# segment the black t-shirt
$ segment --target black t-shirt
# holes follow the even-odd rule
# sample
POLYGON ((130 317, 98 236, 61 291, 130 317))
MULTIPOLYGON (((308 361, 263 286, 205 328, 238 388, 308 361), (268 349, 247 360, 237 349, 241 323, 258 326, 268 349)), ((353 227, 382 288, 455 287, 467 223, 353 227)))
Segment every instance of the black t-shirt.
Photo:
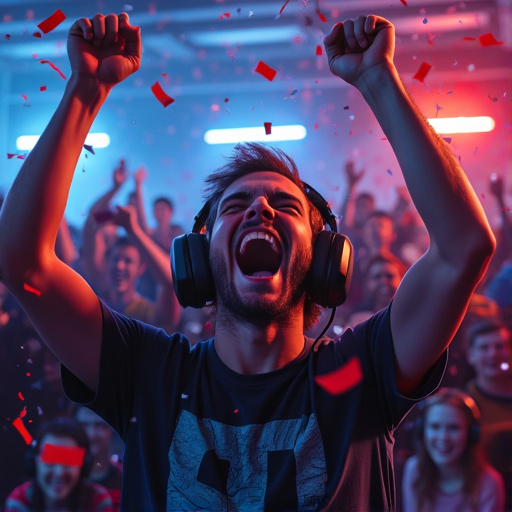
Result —
POLYGON ((216 354, 213 339, 191 346, 179 333, 172 335, 114 312, 103 304, 104 324, 99 390, 96 398, 78 379, 63 368, 64 387, 71 399, 89 406, 117 430, 126 444, 123 467, 122 510, 148 510, 290 510, 381 511, 394 509, 395 496, 392 460, 393 432, 415 402, 434 390, 442 376, 446 355, 437 363, 413 400, 399 395, 395 385, 392 343, 388 308, 343 334, 339 340, 321 345, 318 351, 310 351, 311 339, 301 355, 281 369, 265 374, 241 375, 226 367, 216 354), (363 375, 362 382, 340 395, 331 395, 315 382, 315 376, 337 372, 355 357, 359 360, 363 375))

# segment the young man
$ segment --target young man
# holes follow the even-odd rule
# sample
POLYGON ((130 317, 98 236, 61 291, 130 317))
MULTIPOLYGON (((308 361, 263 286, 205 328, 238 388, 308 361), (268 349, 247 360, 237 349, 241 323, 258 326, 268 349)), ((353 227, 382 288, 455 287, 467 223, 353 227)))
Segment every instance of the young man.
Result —
POLYGON ((468 327, 466 337, 468 345, 467 354, 468 361, 475 373, 475 378, 467 383, 466 390, 474 399, 482 412, 481 427, 481 436, 482 444, 489 462, 501 473, 504 479, 506 488, 506 510, 512 509, 512 371, 512 334, 504 322, 496 318, 491 318, 477 321, 468 327))
POLYGON ((416 207, 430 232, 431 244, 425 255, 409 270, 396 293, 392 306, 352 331, 348 330, 338 342, 323 344, 314 351, 303 330, 315 317, 315 308, 306 292, 313 253, 313 240, 323 221, 307 198, 290 159, 279 152, 253 146, 238 148, 231 165, 210 177, 210 210, 207 232, 217 311, 215 338, 192 348, 180 334, 169 335, 116 313, 101 303, 84 280, 55 257, 54 243, 75 166, 87 132, 112 87, 138 69, 141 50, 139 28, 131 26, 125 13, 78 20, 69 31, 68 50, 72 71, 62 101, 36 147, 27 158, 6 199, 0 220, 0 276, 24 306, 43 338, 62 361, 66 390, 73 399, 91 407, 119 431, 126 444, 122 504, 124 510, 387 510, 395 507, 392 462, 392 432, 416 401, 434 390, 441 377, 447 348, 494 251, 495 241, 478 199, 458 163, 418 113, 404 90, 393 63, 394 31, 390 22, 377 16, 364 16, 337 24, 324 40, 332 72, 361 91, 394 148, 416 207), (360 367, 363 379, 342 394, 331 394, 314 382, 317 375, 330 374, 333 382, 360 367), (257 262, 261 251, 264 266, 257 262))

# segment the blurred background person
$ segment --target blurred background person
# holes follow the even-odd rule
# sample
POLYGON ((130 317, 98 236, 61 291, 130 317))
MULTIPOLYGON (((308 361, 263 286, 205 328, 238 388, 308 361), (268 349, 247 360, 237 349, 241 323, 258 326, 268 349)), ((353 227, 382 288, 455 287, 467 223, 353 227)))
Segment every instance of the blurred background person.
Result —
POLYGON ((504 484, 501 475, 485 461, 479 440, 480 412, 475 402, 470 396, 455 388, 441 388, 438 392, 425 399, 419 406, 422 413, 418 418, 415 427, 418 445, 417 454, 406 461, 402 482, 403 512, 503 512, 505 500, 504 484))
POLYGON ((5 504, 4 512, 58 512, 70 511, 93 512, 113 512, 111 497, 107 489, 88 480, 87 477, 90 470, 90 456, 88 439, 83 429, 73 418, 61 417, 45 424, 38 433, 32 445, 29 446, 26 459, 26 471, 32 478, 14 489, 7 498, 5 504))
POLYGON ((121 465, 123 447, 122 442, 116 432, 100 417, 95 413, 86 407, 82 406, 78 406, 75 411, 74 416, 83 428, 87 435, 90 444, 91 464, 90 472, 88 478, 92 481, 106 487, 110 492, 114 508, 119 511, 120 504, 122 475, 122 463, 121 465))
POLYGON ((467 335, 468 345, 467 358, 475 373, 475 377, 468 382, 466 390, 473 398, 479 407, 482 414, 481 424, 482 436, 482 444, 489 462, 500 472, 504 479, 506 490, 506 504, 507 510, 512 510, 512 351, 512 341, 511 332, 500 318, 489 318, 475 323, 468 328, 467 335))

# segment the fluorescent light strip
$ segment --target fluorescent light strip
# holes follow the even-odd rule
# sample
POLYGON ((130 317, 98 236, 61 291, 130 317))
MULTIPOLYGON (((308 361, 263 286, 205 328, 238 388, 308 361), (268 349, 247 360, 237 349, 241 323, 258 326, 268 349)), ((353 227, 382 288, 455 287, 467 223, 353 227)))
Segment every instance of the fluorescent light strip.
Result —
POLYGON ((306 128, 301 125, 283 125, 281 126, 272 126, 270 134, 266 136, 264 127, 251 127, 224 129, 218 129, 208 130, 204 136, 204 140, 209 144, 223 144, 243 142, 268 142, 290 140, 300 140, 305 138, 307 134, 306 128))
POLYGON ((489 132, 493 130, 495 126, 495 122, 493 118, 486 116, 481 116, 477 117, 468 117, 446 118, 437 118, 427 119, 437 133, 442 134, 469 133, 474 133, 489 132))
MULTIPOLYGON (((110 136, 106 133, 91 133, 86 136, 85 144, 91 146, 95 149, 104 148, 110 145, 110 136)), ((36 144, 39 139, 40 135, 22 135, 16 139, 16 146, 18 150, 31 151, 36 144)))

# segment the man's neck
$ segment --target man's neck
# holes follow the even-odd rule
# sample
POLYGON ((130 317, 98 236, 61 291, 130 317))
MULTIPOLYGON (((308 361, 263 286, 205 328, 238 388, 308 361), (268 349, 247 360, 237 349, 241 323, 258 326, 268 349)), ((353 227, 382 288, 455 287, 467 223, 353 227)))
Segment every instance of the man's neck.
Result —
POLYGON ((215 338, 214 345, 217 353, 224 364, 234 371, 243 374, 252 374, 267 373, 279 369, 297 358, 303 352, 305 345, 302 323, 302 316, 298 322, 287 325, 275 322, 265 326, 257 326, 253 324, 238 322, 232 319, 225 321, 222 314, 216 319, 215 338))

